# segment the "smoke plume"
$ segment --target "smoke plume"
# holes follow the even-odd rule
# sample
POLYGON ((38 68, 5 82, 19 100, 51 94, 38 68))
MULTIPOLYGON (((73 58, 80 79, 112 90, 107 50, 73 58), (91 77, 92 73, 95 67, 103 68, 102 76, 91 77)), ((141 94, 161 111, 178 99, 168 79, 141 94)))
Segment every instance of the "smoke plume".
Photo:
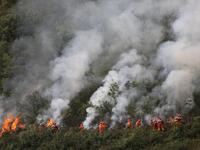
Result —
POLYGON ((17 31, 20 35, 13 43, 10 51, 13 56, 13 77, 5 83, 5 88, 12 91, 11 97, 6 98, 4 97, 0 98, 0 111, 6 112, 11 110, 18 111, 19 104, 23 104, 27 100, 27 96, 37 91, 49 101, 49 108, 45 109, 38 115, 37 119, 42 120, 51 117, 60 123, 62 119, 62 111, 69 108, 69 105, 74 97, 86 87, 90 83, 88 72, 92 71, 97 82, 102 78, 102 85, 88 99, 90 107, 86 109, 87 115, 83 125, 87 128, 92 127, 95 119, 100 115, 99 108, 104 107, 104 104, 108 104, 112 107, 109 113, 104 115, 107 120, 112 122, 112 126, 130 116, 128 110, 132 105, 136 111, 135 115, 142 116, 148 120, 149 116, 158 115, 163 118, 171 114, 178 112, 184 113, 190 110, 194 106, 193 97, 193 93, 198 89, 200 70, 200 46, 199 41, 200 37, 199 24, 200 2, 197 0, 167 0, 163 1, 159 0, 62 0, 50 0, 46 1, 36 0, 22 0, 17 3, 16 7, 17 15, 21 21, 17 31), (148 111, 144 109, 147 104, 150 108, 148 111))

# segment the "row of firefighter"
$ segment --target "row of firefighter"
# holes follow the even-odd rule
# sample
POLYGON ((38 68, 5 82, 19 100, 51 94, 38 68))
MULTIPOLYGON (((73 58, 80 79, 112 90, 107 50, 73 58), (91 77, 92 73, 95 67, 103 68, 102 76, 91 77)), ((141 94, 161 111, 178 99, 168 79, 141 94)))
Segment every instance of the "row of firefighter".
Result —
MULTIPOLYGON (((150 125, 154 131, 165 131, 166 129, 165 125, 167 123, 168 124, 173 126, 177 126, 177 127, 184 123, 184 119, 183 119, 182 115, 178 114, 176 116, 172 117, 169 118, 166 123, 165 122, 159 117, 155 117, 151 119, 150 125)), ((141 119, 137 119, 134 123, 130 117, 128 120, 127 118, 127 121, 125 125, 126 128, 131 129, 135 128, 139 128, 143 126, 144 126, 143 120, 141 119)), ((98 130, 101 135, 108 127, 107 123, 104 121, 100 121, 98 125, 98 130)), ((84 131, 85 129, 83 123, 81 123, 79 127, 80 131, 84 131)))
MULTIPOLYGON (((22 122, 20 118, 21 118, 21 114, 15 117, 15 116, 9 114, 3 118, 3 121, 1 125, 0 134, 0 139, 4 134, 8 133, 12 133, 15 132, 19 129, 25 129, 26 127, 27 126, 23 123, 22 122)), ((166 129, 165 125, 166 123, 171 125, 178 126, 179 126, 184 123, 184 119, 183 119, 182 115, 178 114, 177 115, 168 119, 167 122, 164 122, 161 118, 157 117, 152 118, 150 124, 153 130, 158 131, 165 131, 166 129)), ((144 126, 143 120, 141 119, 137 119, 134 123, 133 121, 130 117, 125 124, 124 124, 127 129, 139 128, 143 126, 144 126)), ((59 130, 60 127, 59 127, 53 119, 49 118, 45 124, 42 124, 38 127, 43 128, 49 128, 55 131, 59 130)), ((101 134, 103 134, 106 129, 108 129, 109 126, 108 125, 105 121, 100 121, 98 124, 98 132, 101 134)), ((81 123, 79 127, 80 132, 85 130, 83 123, 81 123)))

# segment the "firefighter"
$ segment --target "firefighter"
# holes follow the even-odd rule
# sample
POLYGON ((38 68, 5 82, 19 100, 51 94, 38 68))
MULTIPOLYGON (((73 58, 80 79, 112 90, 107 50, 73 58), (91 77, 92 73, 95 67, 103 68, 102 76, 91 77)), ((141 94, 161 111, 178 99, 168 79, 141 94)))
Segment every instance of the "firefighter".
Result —
POLYGON ((135 127, 141 127, 142 125, 142 120, 140 119, 138 119, 135 124, 135 127))
POLYGON ((98 128, 99 129, 99 133, 102 134, 103 134, 103 133, 107 127, 107 125, 104 121, 100 121, 98 128))
POLYGON ((131 119, 128 119, 126 124, 126 128, 132 128, 133 127, 132 124, 131 119))
POLYGON ((174 119, 175 118, 171 117, 167 120, 167 124, 168 123, 171 125, 175 124, 174 123, 174 119))
POLYGON ((79 126, 80 131, 83 131, 84 130, 84 126, 82 122, 79 126))
POLYGON ((164 121, 159 118, 158 117, 157 126, 157 130, 160 131, 164 131, 165 130, 164 125, 164 121))
POLYGON ((177 114, 174 118, 174 122, 176 126, 180 126, 183 122, 183 118, 181 114, 177 114))
POLYGON ((183 124, 184 120, 183 122, 183 119, 182 115, 178 114, 174 117, 170 117, 168 121, 168 123, 172 124, 170 125, 181 126, 179 125, 183 124))
POLYGON ((151 125, 154 131, 156 131, 158 127, 157 120, 158 119, 154 118, 151 120, 151 125))
POLYGON ((151 121, 151 125, 154 131, 164 131, 165 130, 164 125, 164 121, 161 119, 157 117, 155 119, 154 117, 151 121))

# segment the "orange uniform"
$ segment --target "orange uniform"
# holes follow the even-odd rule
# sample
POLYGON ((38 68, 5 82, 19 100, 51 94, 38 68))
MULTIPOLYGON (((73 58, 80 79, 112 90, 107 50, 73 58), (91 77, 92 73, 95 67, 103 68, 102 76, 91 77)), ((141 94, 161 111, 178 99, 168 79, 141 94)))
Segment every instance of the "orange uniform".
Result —
POLYGON ((159 119, 157 123, 158 125, 157 124, 158 128, 157 130, 160 131, 164 131, 165 130, 164 125, 164 124, 163 120, 159 119))
POLYGON ((99 124, 98 129, 99 129, 99 133, 102 134, 105 130, 107 128, 107 124, 105 122, 101 121, 99 124))
POLYGON ((84 126, 82 122, 79 126, 80 131, 83 131, 84 130, 84 126))
POLYGON ((141 127, 142 125, 142 120, 140 119, 138 119, 135 124, 135 127, 141 127))
POLYGON ((174 122, 176 126, 177 124, 177 126, 182 124, 183 122, 183 117, 179 114, 177 114, 174 118, 174 122))
POLYGON ((128 128, 132 128, 132 124, 131 119, 128 119, 126 126, 128 128))
POLYGON ((171 123, 169 124, 177 126, 181 125, 184 121, 183 122, 183 117, 179 114, 178 114, 173 118, 174 117, 170 117, 168 123, 171 123))
POLYGON ((155 118, 152 120, 151 119, 151 123, 153 130, 160 131, 164 131, 165 130, 164 125, 164 124, 163 120, 157 117, 155 118))

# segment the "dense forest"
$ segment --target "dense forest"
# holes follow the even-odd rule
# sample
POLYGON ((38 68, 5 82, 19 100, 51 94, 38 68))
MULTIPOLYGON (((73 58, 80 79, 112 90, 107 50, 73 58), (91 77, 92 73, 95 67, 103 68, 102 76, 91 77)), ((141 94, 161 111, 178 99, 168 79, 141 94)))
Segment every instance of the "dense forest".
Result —
MULTIPOLYGON (((84 121, 88 113, 87 109, 92 104, 88 102, 91 96, 102 84, 99 80, 92 79, 97 76, 104 77, 108 72, 113 63, 107 63, 111 58, 106 58, 107 53, 102 55, 102 60, 105 60, 104 67, 100 71, 96 69, 95 64, 88 64, 94 68, 86 70, 84 74, 89 82, 84 88, 69 96, 72 99, 69 104, 68 109, 61 110, 62 118, 62 122, 58 118, 59 125, 59 129, 55 130, 50 128, 43 128, 38 122, 38 115, 43 114, 43 110, 47 110, 53 104, 47 99, 50 97, 42 95, 40 90, 32 90, 25 96, 24 100, 17 101, 13 103, 13 101, 18 95, 21 88, 15 87, 8 81, 18 80, 23 78, 15 78, 16 74, 23 74, 23 69, 27 70, 26 62, 27 58, 34 56, 38 57, 33 54, 28 54, 23 46, 13 52, 13 46, 19 45, 13 42, 21 37, 30 37, 27 41, 31 43, 31 38, 36 37, 34 26, 38 25, 41 22, 39 14, 31 14, 31 18, 20 16, 17 12, 18 7, 15 7, 17 0, 0 0, 0 98, 3 103, 0 108, 1 116, 0 122, 2 123, 2 119, 6 111, 12 108, 17 110, 14 112, 22 113, 21 121, 27 126, 23 129, 19 129, 15 132, 7 133, 0 138, 0 149, 5 150, 37 150, 82 149, 99 149, 104 150, 108 149, 121 150, 129 149, 140 150, 156 150, 160 149, 165 150, 196 150, 200 149, 200 92, 197 88, 192 94, 195 105, 188 111, 181 111, 185 122, 179 126, 171 126, 166 124, 165 131, 153 131, 150 125, 146 123, 141 128, 125 128, 126 118, 112 129, 107 128, 103 134, 99 134, 98 129, 85 129, 80 131, 79 124, 84 121), (5 107, 5 112, 1 112, 1 107, 5 107), (26 29, 26 26, 34 27, 30 29, 26 29), (6 106, 9 103, 16 106, 6 106), (22 69, 21 66, 26 66, 22 69)), ((126 89, 137 89, 141 95, 145 95, 144 103, 141 107, 142 111, 141 115, 136 113, 137 109, 133 102, 126 107, 128 115, 135 120, 140 117, 144 120, 143 113, 148 114, 152 112, 155 105, 160 103, 159 99, 151 95, 149 95, 157 85, 161 85, 164 79, 161 77, 155 80, 147 79, 140 81, 132 81, 125 84, 126 89), (151 99, 150 102, 145 99, 151 99)), ((68 43, 74 45, 70 41, 74 35, 65 28, 65 22, 60 17, 54 25, 50 26, 52 33, 47 33, 55 36, 55 47, 59 49, 51 57, 64 55, 62 50, 68 43)), ((99 115, 92 121, 95 123, 107 118, 107 114, 112 114, 112 103, 105 102, 98 109, 99 115)), ((163 31, 165 35, 157 42, 159 43, 175 38, 170 35, 169 22, 175 19, 174 14, 170 16, 165 16, 161 23, 167 28, 163 31)), ((120 87, 117 83, 111 83, 108 94, 110 99, 115 99, 123 92, 119 91, 120 87)), ((51 20, 48 14, 43 13, 49 22, 54 21, 56 17, 51 20)), ((41 69, 38 74, 45 72, 46 70, 41 69)), ((30 81, 34 84, 35 80, 31 78, 28 82, 30 81)), ((115 54, 112 53, 113 57, 118 56, 118 52, 115 54)), ((97 57, 97 65, 101 59, 97 57)), ((35 70, 39 66, 32 66, 35 70)), ((148 65, 148 60, 143 64, 148 65)), ((56 103, 61 102, 61 106, 63 101, 56 101, 56 103)), ((27 86, 24 91, 28 91, 27 86)), ((93 106, 97 108, 99 104, 93 106)), ((60 79, 55 78, 56 82, 60 79)), ((46 55, 42 53, 38 55, 46 55)), ((37 72, 35 75, 37 80, 37 72)), ((138 95, 137 99, 141 99, 138 95)), ((107 123, 111 123, 110 119, 107 123)), ((43 64, 46 69, 45 63, 43 64)), ((38 59, 40 62, 42 59, 38 59)), ((46 87, 46 79, 45 84, 46 87)))

